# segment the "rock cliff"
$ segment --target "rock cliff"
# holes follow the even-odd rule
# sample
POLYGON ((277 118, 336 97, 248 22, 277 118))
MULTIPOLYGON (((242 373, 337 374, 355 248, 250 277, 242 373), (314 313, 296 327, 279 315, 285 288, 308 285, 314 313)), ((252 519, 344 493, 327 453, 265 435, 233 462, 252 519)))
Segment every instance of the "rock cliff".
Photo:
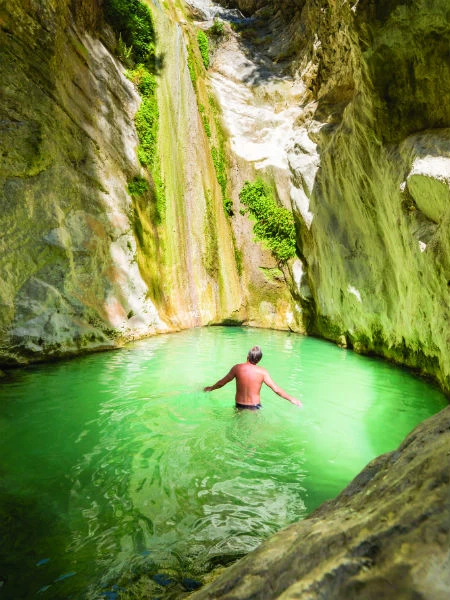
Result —
MULTIPOLYGON (((275 185, 280 201, 294 210, 297 220, 298 261, 286 282, 297 303, 293 311, 299 328, 364 353, 375 353, 434 377, 446 392, 450 390, 450 365, 448 355, 448 293, 450 277, 448 260, 449 148, 450 108, 443 100, 450 92, 448 7, 446 2, 423 2, 414 6, 404 2, 336 2, 240 0, 221 4, 242 10, 245 17, 232 24, 232 33, 216 52, 209 75, 221 106, 231 145, 231 178, 235 215, 232 220, 237 241, 252 236, 240 216, 239 190, 245 180, 261 173, 275 185)), ((211 19, 211 2, 204 18, 211 19)), ((244 270, 251 273, 253 262, 244 270)), ((195 0, 197 11, 202 2, 195 0)))
POLYGON ((363 352, 381 355, 436 378, 445 391, 450 390, 449 335, 449 278, 449 141, 450 109, 446 99, 450 92, 448 5, 447 1, 411 3, 401 2, 339 2, 329 1, 267 2, 246 0, 235 4, 252 17, 249 27, 258 30, 260 22, 271 30, 257 40, 258 51, 274 61, 299 86, 301 113, 293 124, 288 155, 291 177, 291 201, 298 223, 298 244, 303 273, 301 296, 307 331, 363 352))
POLYGON ((165 218, 156 220, 153 174, 139 164, 137 153, 138 140, 133 120, 142 100, 113 52, 118 37, 106 26, 100 4, 88 0, 58 3, 48 0, 38 3, 13 0, 0 8, 2 98, 0 187, 1 191, 0 292, 0 361, 6 365, 64 356, 90 350, 109 348, 136 337, 220 321, 241 310, 242 298, 231 231, 222 206, 220 191, 198 109, 186 62, 186 50, 179 28, 161 8, 154 9, 156 35, 162 38, 158 53, 165 57, 167 68, 159 70, 158 95, 160 118, 160 178, 165 191, 165 218), (148 181, 147 190, 138 195, 130 194, 129 182, 136 178, 148 181))
MULTIPOLYGON (((0 7, 2 95, 0 129, 1 236, 0 241, 0 364, 11 365, 113 347, 136 337, 211 323, 228 322, 308 331, 364 353, 375 353, 429 375, 450 392, 449 320, 450 258, 450 114, 449 8, 447 0, 411 2, 308 0, 244 0, 222 3, 242 10, 246 17, 226 23, 226 35, 216 44, 208 73, 202 65, 195 33, 213 25, 197 1, 191 13, 198 21, 193 27, 184 2, 151 3, 156 35, 159 126, 157 173, 138 163, 135 117, 142 100, 115 54, 117 36, 105 23, 102 8, 93 0, 10 1, 0 7), (253 242, 252 227, 240 198, 243 184, 260 176, 269 183, 280 204, 294 212, 296 223, 298 258, 280 266, 265 246, 253 242), (130 180, 146 181, 143 193, 130 194, 130 180), (164 190, 164 211, 157 207, 157 186, 164 190)), ((448 597, 449 527, 448 496, 449 410, 418 428, 397 451, 374 461, 338 498, 319 509, 305 521, 279 534, 217 581, 197 594, 196 598, 334 598, 385 597, 438 599, 448 597)))

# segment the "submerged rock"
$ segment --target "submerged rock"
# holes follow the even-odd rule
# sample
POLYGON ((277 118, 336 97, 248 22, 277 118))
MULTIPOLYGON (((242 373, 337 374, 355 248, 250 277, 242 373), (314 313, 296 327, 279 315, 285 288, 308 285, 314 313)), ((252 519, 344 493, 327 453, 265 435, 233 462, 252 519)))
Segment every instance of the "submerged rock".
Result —
POLYGON ((333 500, 325 503, 304 520, 281 531, 226 571, 215 581, 193 595, 191 600, 246 600, 253 597, 262 600, 298 598, 312 600, 323 598, 338 600, 376 599, 380 598, 446 600, 450 595, 450 476, 448 467, 450 454, 450 406, 426 421, 411 432, 397 450, 376 458, 333 500))

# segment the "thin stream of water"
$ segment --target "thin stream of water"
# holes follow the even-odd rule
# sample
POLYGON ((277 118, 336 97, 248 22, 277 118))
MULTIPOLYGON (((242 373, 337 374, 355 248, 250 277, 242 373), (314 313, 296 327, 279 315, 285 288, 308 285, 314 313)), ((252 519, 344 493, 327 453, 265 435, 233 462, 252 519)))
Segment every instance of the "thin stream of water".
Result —
POLYGON ((155 337, 110 353, 97 354, 55 364, 30 367, 14 373, 10 381, 0 385, 0 509, 1 521, 0 577, 3 581, 2 599, 117 598, 116 584, 123 587, 142 572, 163 585, 177 580, 188 587, 218 564, 225 564, 251 551, 277 530, 305 516, 325 500, 335 496, 373 457, 395 448, 415 425, 447 405, 440 391, 408 373, 378 360, 365 358, 322 341, 284 332, 214 327, 155 337), (278 384, 305 403, 301 410, 264 388, 262 395, 263 411, 235 412, 233 384, 206 395, 201 389, 224 375, 233 363, 244 361, 249 348, 257 343, 263 347, 263 363, 278 384))

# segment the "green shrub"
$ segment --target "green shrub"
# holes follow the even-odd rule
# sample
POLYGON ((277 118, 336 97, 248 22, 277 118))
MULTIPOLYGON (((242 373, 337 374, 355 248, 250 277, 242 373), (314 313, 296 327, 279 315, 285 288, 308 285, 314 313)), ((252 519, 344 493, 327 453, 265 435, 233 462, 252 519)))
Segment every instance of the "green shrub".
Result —
POLYGON ((204 66, 208 70, 210 61, 209 54, 209 41, 207 36, 203 30, 199 30, 197 34, 197 39, 204 66))
POLYGON ((223 36, 224 32, 224 23, 221 21, 216 17, 212 26, 208 31, 213 35, 217 37, 223 36))
POLYGON ((233 203, 231 199, 227 197, 225 197, 225 198, 223 201, 224 208, 227 215, 231 216, 233 215, 233 203))
POLYGON ((140 64, 133 70, 127 71, 126 75, 134 84, 138 90, 142 97, 147 97, 153 95, 156 93, 157 82, 155 76, 151 73, 148 70, 144 65, 140 64))
POLYGON ((156 87, 157 85, 155 77, 144 65, 140 64, 133 70, 127 72, 127 77, 134 83, 142 98, 141 104, 135 116, 135 124, 139 139, 138 154, 138 158, 143 166, 153 167, 156 153, 156 146, 157 142, 159 113, 156 94, 156 87))
POLYGON ((142 165, 152 167, 156 150, 158 126, 158 108, 155 96, 147 98, 143 98, 141 105, 135 116, 135 123, 140 143, 138 149, 138 157, 142 165))
MULTIPOLYGON (((165 187, 160 174, 160 166, 157 148, 159 121, 159 113, 156 92, 157 84, 155 76, 143 65, 139 64, 135 69, 127 72, 127 76, 134 84, 138 90, 142 98, 141 104, 135 116, 135 125, 139 140, 139 145, 137 150, 138 158, 141 164, 151 169, 154 183, 155 183, 156 203, 156 218, 157 222, 162 222, 165 214, 165 187)), ((128 186, 130 192, 130 183, 128 186)))
POLYGON ((140 176, 136 176, 128 183, 127 187, 128 191, 131 196, 142 196, 145 192, 149 190, 149 184, 147 180, 140 176))
POLYGON ((249 212, 256 220, 253 230, 256 238, 266 244, 278 262, 283 263, 296 254, 296 237, 294 220, 291 212, 283 207, 278 205, 269 186, 259 179, 252 183, 247 180, 240 193, 240 200, 247 207, 249 212))
POLYGON ((132 54, 133 49, 132 46, 127 46, 123 40, 120 33, 116 49, 116 53, 121 62, 127 66, 132 66, 133 63, 132 54))
POLYGON ((153 24, 151 12, 147 5, 139 0, 105 0, 104 5, 104 12, 106 20, 120 37, 122 44, 127 48, 131 48, 131 57, 135 63, 145 63, 154 58, 155 44, 155 32, 153 24))

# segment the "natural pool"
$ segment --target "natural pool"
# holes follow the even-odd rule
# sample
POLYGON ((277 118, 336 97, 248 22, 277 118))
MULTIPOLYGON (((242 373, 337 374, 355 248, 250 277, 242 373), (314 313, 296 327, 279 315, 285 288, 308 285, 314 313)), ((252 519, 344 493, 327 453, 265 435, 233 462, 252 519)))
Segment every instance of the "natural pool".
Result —
POLYGON ((438 389, 404 371, 379 360, 359 356, 323 341, 282 332, 250 329, 213 327, 156 337, 130 345, 125 349, 17 371, 10 380, 0 386, 0 564, 1 598, 11 600, 34 598, 116 598, 118 585, 127 588, 127 579, 146 572, 163 586, 175 579, 189 589, 207 570, 247 553, 280 528, 303 517, 323 501, 336 495, 373 457, 395 448, 415 425, 448 404, 438 389), (223 376, 234 363, 244 361, 249 348, 258 343, 265 353, 262 362, 277 383, 305 404, 302 410, 263 388, 261 411, 234 411, 234 383, 206 395, 200 390, 223 376))

